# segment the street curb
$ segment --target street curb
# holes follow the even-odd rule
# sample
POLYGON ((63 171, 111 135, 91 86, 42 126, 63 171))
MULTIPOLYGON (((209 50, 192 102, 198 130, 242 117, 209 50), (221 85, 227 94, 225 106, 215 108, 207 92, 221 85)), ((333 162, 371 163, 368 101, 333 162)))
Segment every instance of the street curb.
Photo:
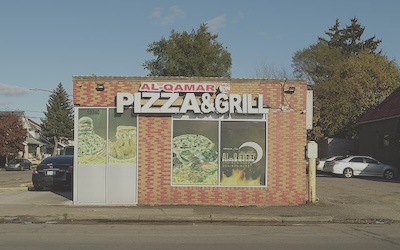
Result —
POLYGON ((33 186, 31 182, 27 183, 20 184, 20 186, 18 187, 0 187, 0 192, 3 191, 22 191, 29 190, 29 188, 33 187, 33 186))
POLYGON ((8 187, 0 188, 0 192, 5 191, 23 191, 28 190, 28 187, 20 186, 22 187, 8 187))
POLYGON ((213 222, 250 222, 271 223, 279 223, 283 222, 283 220, 281 216, 270 216, 250 215, 236 215, 238 216, 231 215, 211 214, 210 217, 210 221, 213 222))
POLYGON ((333 216, 299 216, 297 217, 282 217, 282 222, 294 223, 295 222, 299 223, 300 222, 333 222, 333 216))
POLYGON ((118 216, 101 215, 91 216, 86 215, 50 216, 0 216, 0 223, 24 223, 28 222, 33 223, 78 223, 92 222, 107 223, 184 223, 245 223, 268 224, 302 223, 326 223, 334 221, 332 216, 318 216, 296 217, 266 216, 242 215, 238 216, 222 215, 212 215, 173 216, 175 215, 140 215, 118 216))

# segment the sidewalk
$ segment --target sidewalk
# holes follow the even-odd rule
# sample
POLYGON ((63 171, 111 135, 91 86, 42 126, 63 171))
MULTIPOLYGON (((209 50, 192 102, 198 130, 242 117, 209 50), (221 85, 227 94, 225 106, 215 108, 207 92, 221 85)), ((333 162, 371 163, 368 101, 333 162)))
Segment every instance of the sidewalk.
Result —
POLYGON ((121 223, 220 223, 224 222, 235 223, 247 223, 279 225, 287 223, 292 224, 319 223, 393 223, 400 222, 400 213, 399 206, 394 208, 385 204, 374 203, 369 205, 333 202, 328 199, 320 199, 318 203, 295 206, 244 207, 206 206, 127 206, 95 205, 87 206, 73 205, 72 200, 62 194, 49 191, 27 192, 27 187, 0 188, 0 223, 93 223, 98 222, 121 223))
POLYGON ((20 205, 1 205, 1 210, 0 221, 5 222, 19 222, 24 223, 28 222, 35 223, 75 223, 96 222, 129 223, 129 222, 142 223, 218 223, 217 222, 271 224, 292 223, 318 223, 333 222, 333 216, 283 216, 266 208, 235 208, 231 207, 227 208, 214 207, 180 206, 175 207, 169 206, 160 206, 156 207, 148 206, 135 206, 131 207, 123 206, 110 206, 106 207, 90 206, 46 205, 34 205, 30 207, 28 212, 26 206, 20 205))

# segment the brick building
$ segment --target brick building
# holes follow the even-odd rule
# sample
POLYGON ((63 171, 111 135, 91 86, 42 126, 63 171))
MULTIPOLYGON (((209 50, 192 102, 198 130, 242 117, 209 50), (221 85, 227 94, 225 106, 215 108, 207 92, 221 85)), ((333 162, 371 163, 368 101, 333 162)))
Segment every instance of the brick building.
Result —
POLYGON ((306 135, 310 112, 306 112, 310 97, 306 81, 300 80, 241 79, 223 78, 145 77, 93 76, 73 76, 73 83, 75 114, 75 140, 74 203, 81 204, 186 205, 184 204, 250 206, 305 204, 307 193, 304 150, 307 143, 306 135))

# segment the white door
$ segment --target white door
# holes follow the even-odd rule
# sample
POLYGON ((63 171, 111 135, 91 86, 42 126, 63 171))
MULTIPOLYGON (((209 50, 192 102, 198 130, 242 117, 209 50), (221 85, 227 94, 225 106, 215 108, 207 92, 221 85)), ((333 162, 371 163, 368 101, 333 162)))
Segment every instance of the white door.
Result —
POLYGON ((74 172, 74 203, 85 204, 137 204, 137 117, 129 109, 122 114, 117 114, 115 108, 75 108, 75 134, 76 142, 74 172))

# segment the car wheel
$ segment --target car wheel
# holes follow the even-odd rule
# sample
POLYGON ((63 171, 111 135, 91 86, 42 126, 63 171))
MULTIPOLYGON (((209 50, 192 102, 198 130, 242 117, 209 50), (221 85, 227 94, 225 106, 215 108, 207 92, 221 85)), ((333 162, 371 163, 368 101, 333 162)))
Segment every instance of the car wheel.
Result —
POLYGON ((343 175, 345 178, 349 178, 353 177, 353 170, 350 168, 345 168, 343 171, 343 175))
POLYGON ((43 190, 43 187, 36 184, 34 184, 34 190, 43 190))
POLYGON ((388 180, 390 180, 394 178, 394 171, 389 169, 387 170, 385 170, 384 174, 384 178, 388 180))

